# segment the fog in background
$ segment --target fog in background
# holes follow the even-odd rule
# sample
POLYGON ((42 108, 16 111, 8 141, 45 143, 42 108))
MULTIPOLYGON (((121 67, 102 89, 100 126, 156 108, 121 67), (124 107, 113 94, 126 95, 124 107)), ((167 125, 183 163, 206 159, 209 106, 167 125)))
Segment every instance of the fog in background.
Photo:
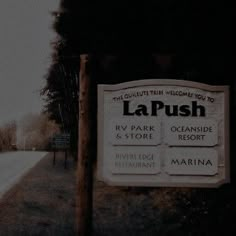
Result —
POLYGON ((52 29, 53 18, 50 14, 50 11, 57 10, 59 5, 59 0, 0 0, 0 28, 1 32, 0 39, 0 126, 13 120, 17 121, 29 113, 41 113, 43 102, 39 95, 40 90, 44 84, 43 76, 47 73, 47 69, 50 65, 51 48, 50 44, 56 36, 52 29))

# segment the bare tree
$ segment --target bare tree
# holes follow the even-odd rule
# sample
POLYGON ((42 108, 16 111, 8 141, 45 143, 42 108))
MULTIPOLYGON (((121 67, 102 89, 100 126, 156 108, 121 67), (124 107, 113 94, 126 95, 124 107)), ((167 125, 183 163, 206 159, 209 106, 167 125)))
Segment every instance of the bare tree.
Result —
POLYGON ((15 146, 16 140, 16 122, 14 121, 12 121, 6 124, 1 127, 0 128, 0 151, 13 150, 15 146))
POLYGON ((17 136, 17 147, 20 149, 41 149, 39 150, 47 149, 49 145, 50 139, 55 133, 59 132, 59 128, 58 126, 54 121, 50 120, 48 114, 28 114, 19 122, 17 136))

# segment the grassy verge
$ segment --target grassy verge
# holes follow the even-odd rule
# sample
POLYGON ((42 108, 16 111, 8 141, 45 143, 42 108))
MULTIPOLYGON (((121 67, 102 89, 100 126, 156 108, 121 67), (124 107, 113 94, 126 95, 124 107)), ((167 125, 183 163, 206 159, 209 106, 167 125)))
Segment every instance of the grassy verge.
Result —
POLYGON ((52 154, 49 154, 44 158, 33 168, 23 178, 20 182, 4 195, 0 202, 0 235, 8 236, 32 235, 37 236, 58 235, 75 235, 75 170, 72 158, 68 162, 68 168, 64 170, 64 156, 61 154, 57 154, 56 165, 52 166, 52 154))

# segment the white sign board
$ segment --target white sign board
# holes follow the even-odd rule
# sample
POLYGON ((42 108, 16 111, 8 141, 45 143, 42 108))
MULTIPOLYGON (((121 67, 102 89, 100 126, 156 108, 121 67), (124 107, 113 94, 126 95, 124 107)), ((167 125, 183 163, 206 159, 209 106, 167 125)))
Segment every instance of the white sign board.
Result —
POLYGON ((203 187, 217 187, 229 181, 229 86, 212 86, 195 82, 163 79, 134 81, 115 85, 98 85, 98 173, 99 179, 111 185, 126 186, 168 186, 203 187))

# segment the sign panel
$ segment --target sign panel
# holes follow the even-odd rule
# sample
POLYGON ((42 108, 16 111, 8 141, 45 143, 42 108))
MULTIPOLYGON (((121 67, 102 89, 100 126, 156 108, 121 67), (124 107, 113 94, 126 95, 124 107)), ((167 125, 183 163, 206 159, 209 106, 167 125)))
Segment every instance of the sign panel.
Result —
POLYGON ((160 152, 157 151, 155 147, 138 147, 134 148, 130 146, 126 147, 123 147, 119 146, 121 147, 116 147, 112 149, 111 148, 110 159, 111 163, 110 168, 111 173, 114 174, 140 174, 151 175, 160 173, 160 152))
POLYGON ((171 149, 167 149, 166 158, 166 172, 171 175, 185 175, 208 176, 213 176, 217 174, 218 174, 218 155, 216 150, 209 148, 201 148, 203 149, 195 148, 169 148, 171 149))
POLYGON ((218 144, 218 126, 216 121, 214 120, 208 120, 205 118, 199 119, 189 118, 191 119, 184 118, 186 119, 172 119, 168 120, 165 124, 165 132, 166 130, 165 137, 164 137, 167 144, 171 146, 203 146, 201 147, 208 146, 214 146, 218 144))
POLYGON ((70 147, 70 134, 65 133, 63 134, 59 134, 55 135, 52 139, 52 148, 59 149, 66 149, 70 147))
POLYGON ((160 144, 161 140, 160 139, 161 127, 160 122, 157 122, 157 119, 146 119, 145 123, 141 124, 139 120, 132 119, 128 118, 123 118, 125 119, 115 119, 111 120, 110 124, 111 136, 111 143, 114 145, 147 145, 155 145, 153 146, 160 144))
POLYGON ((229 106, 228 86, 212 86, 195 82, 163 79, 133 81, 115 85, 98 85, 98 171, 99 179, 104 181, 111 185, 128 186, 178 186, 201 187, 217 187, 229 181, 229 106))

